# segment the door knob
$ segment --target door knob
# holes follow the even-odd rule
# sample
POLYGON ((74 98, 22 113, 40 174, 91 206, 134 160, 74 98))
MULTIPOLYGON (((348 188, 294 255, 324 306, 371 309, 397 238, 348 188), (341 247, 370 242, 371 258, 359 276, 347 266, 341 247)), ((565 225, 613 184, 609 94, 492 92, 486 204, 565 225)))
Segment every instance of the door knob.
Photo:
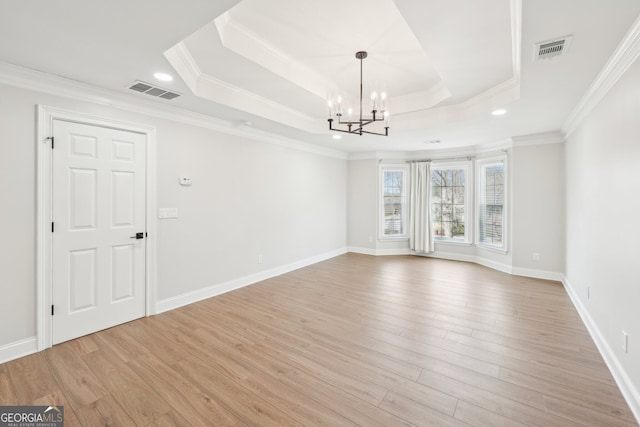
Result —
POLYGON ((142 239, 144 238, 144 234, 143 232, 139 232, 134 236, 129 237, 132 239, 142 239))

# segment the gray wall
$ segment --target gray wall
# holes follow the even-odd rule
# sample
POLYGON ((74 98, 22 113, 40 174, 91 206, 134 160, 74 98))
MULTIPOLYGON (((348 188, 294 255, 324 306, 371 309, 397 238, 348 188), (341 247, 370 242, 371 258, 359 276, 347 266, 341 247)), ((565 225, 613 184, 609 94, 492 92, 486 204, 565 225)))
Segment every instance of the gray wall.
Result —
POLYGON ((159 207, 178 207, 179 219, 158 220, 158 299, 162 300, 231 280, 346 248, 347 230, 347 160, 314 154, 260 141, 81 101, 0 85, 0 183, 2 238, 0 255, 0 347, 33 337, 36 333, 36 184, 36 104, 42 104, 98 116, 154 126, 157 131, 157 194, 159 207), (191 176, 193 187, 178 186, 179 175, 191 176), (263 264, 256 262, 259 254, 263 254, 263 264))
POLYGON ((565 215, 564 202, 565 195, 564 172, 564 143, 516 147, 512 149, 511 164, 513 181, 512 204, 512 258, 513 266, 518 268, 557 272, 564 272, 565 257, 564 250, 564 219, 565 215), (539 253, 539 261, 533 260, 533 253, 539 253))
POLYGON ((640 63, 638 59, 568 139, 566 145, 566 275, 568 282, 609 348, 626 373, 634 387, 636 405, 640 405, 640 252, 638 248, 640 230, 637 226, 640 209, 640 63), (629 353, 624 353, 622 349, 622 329, 629 333, 629 353), (587 285, 591 291, 587 299, 587 285))
POLYGON ((355 160, 349 161, 348 174, 348 246, 371 250, 375 250, 378 235, 377 220, 377 211, 378 207, 377 196, 378 170, 378 162, 374 159, 369 159, 365 160, 355 160))
MULTIPOLYGON (((564 250, 564 144, 547 144, 542 138, 537 146, 535 138, 528 138, 528 146, 513 145, 508 160, 508 250, 506 254, 471 245, 440 243, 436 242, 434 255, 448 258, 475 261, 518 274, 560 278, 564 270, 565 259, 564 250), (540 261, 533 261, 533 252, 540 253, 540 261)), ((378 240, 378 159, 349 161, 348 246, 354 249, 379 254, 408 252, 408 240, 378 240), (369 239, 370 235, 375 239, 372 243, 369 239)), ((478 158, 504 154, 500 151, 494 153, 484 153, 478 158)), ((439 156, 445 156, 439 151, 439 156)))

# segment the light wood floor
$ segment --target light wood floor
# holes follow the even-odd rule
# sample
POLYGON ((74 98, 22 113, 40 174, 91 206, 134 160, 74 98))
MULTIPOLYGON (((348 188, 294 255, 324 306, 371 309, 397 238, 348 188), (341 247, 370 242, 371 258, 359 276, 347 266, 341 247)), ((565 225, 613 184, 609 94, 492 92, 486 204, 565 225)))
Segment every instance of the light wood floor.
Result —
POLYGON ((0 405, 29 404, 64 404, 67 426, 189 425, 206 426, 247 425, 262 426, 417 426, 462 425, 505 426, 637 426, 629 409, 560 283, 511 276, 476 265, 415 257, 375 257, 347 254, 243 289, 150 318, 146 318, 59 345, 40 353, 0 365, 0 405))

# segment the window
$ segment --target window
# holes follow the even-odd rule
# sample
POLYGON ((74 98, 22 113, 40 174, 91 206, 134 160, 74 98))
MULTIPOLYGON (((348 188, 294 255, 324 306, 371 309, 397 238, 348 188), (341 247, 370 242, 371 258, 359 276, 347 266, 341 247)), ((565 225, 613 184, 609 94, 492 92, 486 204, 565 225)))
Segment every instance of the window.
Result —
POLYGON ((485 246, 502 249, 505 249, 505 193, 505 164, 504 159, 484 161, 478 163, 479 180, 478 199, 478 244, 485 246))
POLYGON ((406 237, 407 233, 406 227, 407 207, 407 167, 403 165, 394 167, 386 166, 381 166, 381 229, 380 234, 381 238, 406 237))
POLYGON ((433 164, 431 177, 432 185, 432 194, 431 201, 433 233, 437 241, 463 242, 470 243, 469 203, 471 199, 469 192, 469 162, 449 165, 441 164, 433 164))

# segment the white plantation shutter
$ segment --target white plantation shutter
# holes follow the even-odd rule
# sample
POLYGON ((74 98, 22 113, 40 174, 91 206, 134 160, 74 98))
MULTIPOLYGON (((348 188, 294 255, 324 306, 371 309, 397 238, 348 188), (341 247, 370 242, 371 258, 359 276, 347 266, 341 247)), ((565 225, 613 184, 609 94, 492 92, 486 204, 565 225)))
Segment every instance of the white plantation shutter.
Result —
POLYGON ((441 240, 464 241, 467 239, 466 230, 466 214, 465 209, 467 204, 466 195, 466 169, 458 167, 441 167, 435 166, 432 172, 431 180, 432 184, 432 212, 433 232, 436 239, 441 240))
POLYGON ((504 162, 500 162, 484 164, 480 166, 480 176, 478 200, 479 216, 479 242, 485 244, 497 247, 503 247, 504 244, 505 190, 504 162))
POLYGON ((382 237, 397 237, 406 235, 406 209, 407 195, 406 169, 388 168, 384 168, 382 172, 382 237))

